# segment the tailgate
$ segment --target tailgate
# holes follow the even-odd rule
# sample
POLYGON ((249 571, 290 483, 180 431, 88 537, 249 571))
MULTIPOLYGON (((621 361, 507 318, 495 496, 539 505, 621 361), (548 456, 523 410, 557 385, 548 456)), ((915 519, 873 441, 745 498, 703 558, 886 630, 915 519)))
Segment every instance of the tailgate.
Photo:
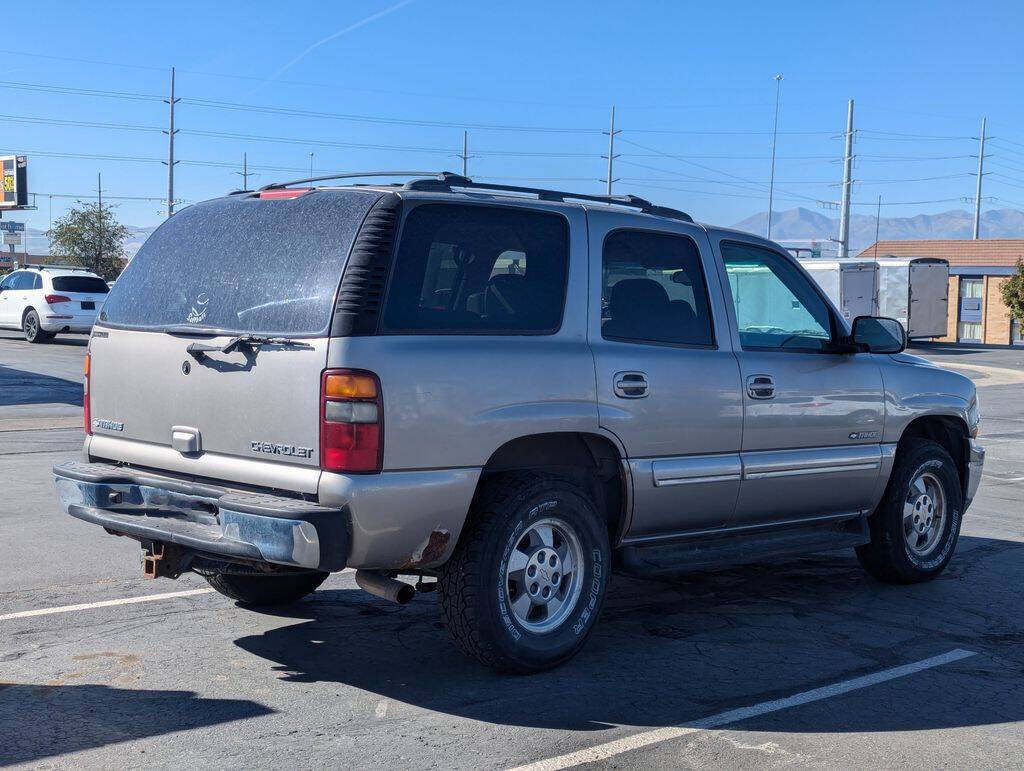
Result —
MULTIPOLYGON (((228 353, 212 352, 198 360, 185 351, 197 338, 156 332, 110 329, 95 335, 91 342, 90 399, 94 438, 91 454, 161 468, 270 487, 315 492, 319 473, 319 377, 326 364, 327 338, 304 339, 302 347, 270 345, 228 353)), ((226 343, 229 338, 203 338, 203 343, 226 343)))

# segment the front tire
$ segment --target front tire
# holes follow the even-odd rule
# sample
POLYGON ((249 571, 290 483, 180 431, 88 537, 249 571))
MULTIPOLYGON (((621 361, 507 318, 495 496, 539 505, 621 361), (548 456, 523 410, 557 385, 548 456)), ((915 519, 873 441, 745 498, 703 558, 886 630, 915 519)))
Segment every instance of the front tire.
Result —
POLYGON ((954 461, 947 451, 935 442, 914 438, 901 447, 883 500, 869 519, 871 542, 856 549, 857 556, 868 573, 883 582, 908 584, 931 580, 942 572, 952 557, 960 531, 963 509, 962 489, 954 461))
POLYGON ((35 310, 29 310, 25 315, 23 321, 23 331, 26 341, 32 344, 43 343, 49 340, 54 336, 42 329, 40 323, 39 316, 35 310))
POLYGON ((203 574, 210 586, 220 593, 246 606, 257 607, 289 604, 299 600, 316 590, 328 577, 330 573, 319 571, 304 573, 277 575, 257 575, 216 571, 203 574))
POLYGON ((438 586, 440 604, 448 631, 465 652, 487 666, 506 672, 527 673, 545 670, 568 660, 582 648, 595 624, 603 604, 610 568, 610 549, 607 529, 592 499, 576 484, 560 477, 538 473, 505 474, 486 482, 474 501, 467 526, 455 553, 442 570, 438 586))

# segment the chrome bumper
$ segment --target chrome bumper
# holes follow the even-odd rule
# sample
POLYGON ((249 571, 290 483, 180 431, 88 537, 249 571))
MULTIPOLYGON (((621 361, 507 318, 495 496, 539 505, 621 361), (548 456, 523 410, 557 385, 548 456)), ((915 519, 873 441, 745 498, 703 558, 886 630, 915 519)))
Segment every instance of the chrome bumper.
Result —
POLYGON ((973 440, 969 440, 970 446, 967 473, 967 480, 964 504, 965 509, 969 506, 976 494, 982 478, 985 455, 985 449, 973 440))
POLYGON ((189 550, 208 555, 328 571, 343 570, 349 549, 346 513, 307 501, 268 494, 237 492, 194 481, 102 463, 69 462, 54 467, 55 482, 62 509, 71 516, 102 526, 109 532, 147 541, 175 544, 189 550))

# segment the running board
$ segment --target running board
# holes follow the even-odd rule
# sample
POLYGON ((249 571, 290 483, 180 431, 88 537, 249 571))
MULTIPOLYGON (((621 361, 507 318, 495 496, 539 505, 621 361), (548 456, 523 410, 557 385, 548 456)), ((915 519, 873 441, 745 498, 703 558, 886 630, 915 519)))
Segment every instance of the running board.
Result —
POLYGON ((614 568, 622 572, 639 576, 669 575, 710 568, 764 561, 822 551, 852 547, 868 543, 870 536, 866 516, 839 522, 818 523, 814 525, 748 533, 720 534, 694 539, 626 545, 616 550, 614 557, 614 568))

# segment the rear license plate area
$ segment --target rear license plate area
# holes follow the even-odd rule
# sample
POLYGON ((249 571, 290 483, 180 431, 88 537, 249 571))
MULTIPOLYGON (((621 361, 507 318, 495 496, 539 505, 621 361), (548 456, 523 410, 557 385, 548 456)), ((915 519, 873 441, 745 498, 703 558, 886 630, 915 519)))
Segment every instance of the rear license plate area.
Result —
POLYGON ((95 310, 95 302, 91 301, 81 301, 81 310, 95 310))

